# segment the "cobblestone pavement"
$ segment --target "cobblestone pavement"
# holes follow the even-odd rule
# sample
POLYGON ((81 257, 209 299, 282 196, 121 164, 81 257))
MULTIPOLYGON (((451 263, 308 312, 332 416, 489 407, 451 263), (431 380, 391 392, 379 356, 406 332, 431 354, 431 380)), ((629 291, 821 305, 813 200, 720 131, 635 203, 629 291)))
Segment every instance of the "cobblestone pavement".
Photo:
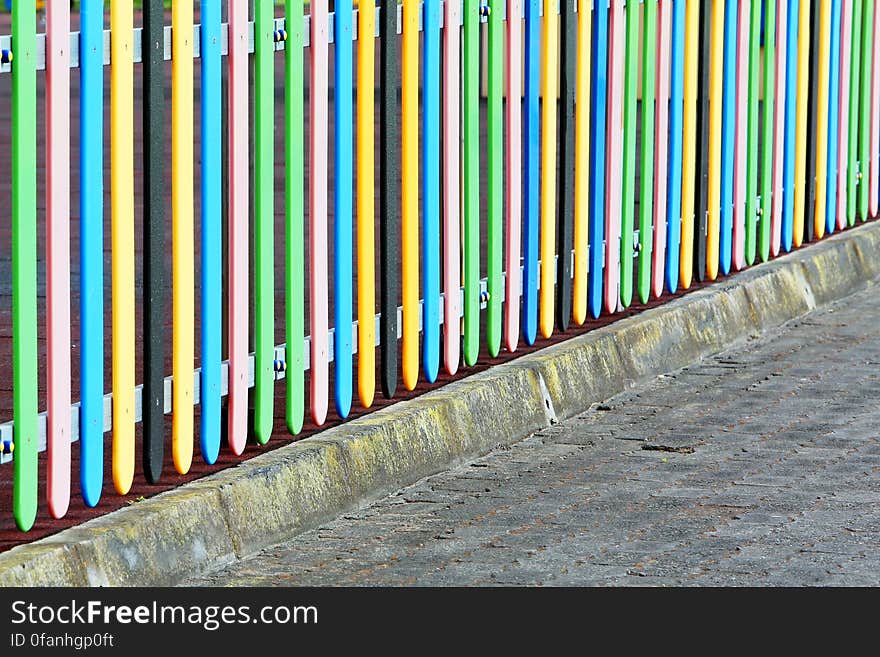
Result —
POLYGON ((465 466, 432 477, 375 504, 190 583, 222 585, 880 585, 880 313, 880 294, 873 288, 791 324, 781 331, 623 393, 579 416, 465 466))

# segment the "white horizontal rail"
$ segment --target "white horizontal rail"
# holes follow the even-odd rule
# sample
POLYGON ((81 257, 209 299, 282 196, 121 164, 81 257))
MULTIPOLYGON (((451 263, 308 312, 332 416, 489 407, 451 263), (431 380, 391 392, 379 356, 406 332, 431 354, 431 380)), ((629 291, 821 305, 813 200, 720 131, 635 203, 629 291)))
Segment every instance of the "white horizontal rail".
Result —
MULTIPOLYGON (((70 68, 78 68, 80 61, 80 32, 70 32, 70 68)), ((36 70, 45 70, 46 60, 45 51, 46 33, 38 33, 37 37, 36 70)), ((12 35, 1 35, 0 40, 0 50, 9 50, 13 52, 13 63, 0 64, 0 74, 11 72, 14 61, 14 47, 12 35)), ((133 63, 142 63, 142 28, 136 27, 133 31, 133 63)), ((170 61, 172 57, 172 27, 167 24, 164 28, 164 59, 170 61)), ((103 37, 103 64, 107 66, 111 64, 110 29, 105 29, 103 37)), ((228 55, 228 24, 224 22, 221 26, 221 55, 228 55)), ((193 44, 194 58, 199 58, 201 50, 200 39, 200 25, 196 24, 193 28, 194 37, 193 44)), ((304 48, 310 46, 310 16, 306 15, 303 19, 304 48)), ((328 43, 334 43, 335 27, 335 15, 332 11, 329 15, 328 36, 328 43)), ((254 53, 254 22, 250 20, 248 29, 249 43, 249 52, 254 53)), ((358 40, 358 9, 354 9, 352 37, 353 41, 358 40)), ((397 5, 397 34, 402 34, 402 5, 397 5)), ((375 38, 380 36, 380 21, 381 7, 376 7, 375 38)), ((286 19, 277 17, 274 21, 276 31, 286 29, 286 19)), ((422 31, 424 3, 420 3, 419 16, 419 31, 422 31)), ((285 41, 275 42, 275 51, 285 50, 285 41)), ((502 20, 507 21, 506 2, 502 10, 502 20)), ((481 15, 479 21, 485 23, 489 18, 481 15)), ((543 15, 543 2, 538 15, 543 15)), ((441 11, 441 29, 444 18, 441 11)))
MULTIPOLYGON (((43 410, 38 417, 38 452, 44 452, 47 448, 46 428, 47 412, 43 410)), ((112 393, 106 393, 103 398, 104 404, 103 415, 104 419, 103 432, 109 432, 112 428, 112 393)), ((166 376, 164 380, 164 414, 169 414, 173 411, 172 400, 173 376, 166 376)), ((80 402, 71 405, 71 442, 77 442, 79 438, 79 416, 80 402)), ((135 408, 134 419, 135 423, 141 422, 143 417, 142 384, 135 387, 135 408)), ((0 423, 0 441, 13 441, 14 421, 0 423)), ((221 397, 228 396, 228 360, 221 363, 221 397)), ((193 406, 200 404, 200 367, 193 372, 194 393, 193 398, 193 406)), ((254 354, 250 352, 248 360, 248 388, 254 387, 254 354)), ((304 370, 310 370, 310 336, 304 338, 304 370)), ((282 343, 274 347, 274 360, 286 362, 286 344, 282 343)), ((381 346, 380 329, 381 313, 376 313, 375 318, 375 346, 381 346)), ((329 361, 334 361, 334 329, 330 329, 328 333, 329 361)), ((398 341, 402 336, 402 305, 397 310, 397 335, 398 341)), ((352 342, 353 353, 357 353, 357 339, 358 323, 355 319, 352 324, 353 331, 352 342)), ((460 288, 459 318, 464 317, 464 287, 460 288)), ((443 299, 445 295, 440 294, 440 325, 445 324, 443 299)), ((13 454, 1 453, 0 464, 13 461, 13 454)), ((487 290, 487 279, 480 279, 481 299, 487 290)), ((420 300, 419 319, 419 330, 423 328, 422 308, 423 300, 420 300)), ((285 371, 276 371, 273 376, 276 381, 285 378, 285 371)), ((504 297, 506 273, 502 273, 502 302, 504 297)), ((485 309, 487 304, 486 300, 481 300, 481 310, 485 309)), ((522 285, 523 277, 521 275, 520 296, 522 295, 522 285)), ((574 250, 570 255, 574 259, 574 250)))
MULTIPOLYGON (((42 411, 38 417, 38 452, 44 452, 47 447, 46 431, 47 411, 42 411)), ((79 440, 79 418, 80 402, 71 405, 71 443, 79 440)), ((104 398, 104 433, 112 430, 112 393, 105 393, 104 398)), ((167 376, 164 380, 164 414, 172 413, 172 396, 173 376, 167 376)), ((71 68, 79 67, 79 32, 71 32, 70 37, 71 68)), ((38 34, 37 39, 37 70, 45 70, 45 34, 38 34)), ((134 59, 136 63, 142 61, 142 28, 134 28, 134 59)), ((14 421, 0 423, 0 442, 13 441, 14 421)), ((135 388, 135 423, 142 421, 142 384, 135 388)), ((171 60, 171 26, 164 26, 164 60, 171 60)), ((221 396, 228 395, 228 361, 223 361, 221 368, 221 396)), ((200 368, 193 371, 194 393, 194 405, 200 404, 200 368)), ((104 30, 104 65, 110 65, 110 30, 104 30)), ((223 23, 221 31, 222 54, 228 54, 228 25, 223 23)), ((194 57, 198 58, 200 54, 200 26, 194 25, 194 57)), ((278 361, 286 361, 286 344, 281 344, 274 347, 274 358, 278 361)), ((304 369, 309 370, 310 336, 304 339, 304 369)), ((249 354, 249 388, 254 386, 254 353, 249 354)), ((12 36, 0 36, 0 49, 12 50, 12 36)), ((397 308, 397 339, 402 338, 402 307, 397 308)), ((376 346, 380 346, 380 328, 381 314, 375 314, 376 346)), ((254 22, 249 22, 249 52, 254 52, 254 22)), ((329 15, 328 43, 333 43, 334 27, 334 14, 329 15)), ((309 45, 310 17, 304 16, 305 47, 309 45)), ((329 330, 329 361, 334 361, 333 340, 334 329, 329 330)), ((402 5, 397 6, 397 34, 402 32, 402 5)), ((357 353, 357 338, 358 322, 353 321, 353 353, 357 353)), ((13 461, 13 454, 0 453, 0 464, 13 461)), ((285 29, 285 19, 275 19, 275 30, 285 29)), ((443 293, 440 297, 440 325, 444 323, 443 293)), ((379 37, 379 15, 382 8, 376 7, 376 37, 379 37)), ((11 72, 12 64, 0 64, 0 73, 11 72)), ((460 318, 464 315, 464 289, 461 288, 460 318)), ((487 290, 487 278, 480 280, 481 297, 487 290)), ((419 318, 419 329, 423 327, 422 306, 424 301, 420 301, 419 318)), ((274 373, 275 380, 283 379, 286 373, 282 370, 274 373)), ((283 50, 285 45, 283 40, 275 44, 275 51, 283 50)), ((422 10, 419 15, 419 30, 422 30, 422 10)), ((353 40, 357 40, 358 31, 353 29, 353 40)), ((501 18, 506 21, 506 3, 501 18)), ((480 305, 481 310, 487 307, 484 299, 480 305)), ((481 15, 481 23, 488 19, 481 15)), ((354 10, 356 21, 358 11, 354 10)), ((506 289, 502 282, 502 292, 506 289)), ((574 251, 570 254, 573 261, 574 251)))

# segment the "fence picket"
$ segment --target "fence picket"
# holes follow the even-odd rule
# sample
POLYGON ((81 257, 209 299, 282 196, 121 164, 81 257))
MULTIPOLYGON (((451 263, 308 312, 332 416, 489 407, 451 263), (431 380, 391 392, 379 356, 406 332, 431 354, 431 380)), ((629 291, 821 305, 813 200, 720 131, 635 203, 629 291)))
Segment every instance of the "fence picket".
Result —
POLYGON ((657 94, 656 125, 656 152, 653 187, 653 249, 651 279, 652 283, 651 292, 656 299, 662 295, 665 283, 665 269, 667 261, 667 243, 672 221, 668 214, 670 201, 669 194, 670 166, 670 104, 675 102, 670 96, 670 84, 671 70, 674 65, 671 61, 672 39, 672 13, 673 9, 671 0, 659 0, 659 17, 657 47, 654 56, 657 62, 656 83, 657 94))
POLYGON ((854 178, 857 192, 854 204, 857 208, 857 213, 863 222, 869 219, 869 164, 871 156, 870 146, 871 112, 872 53, 875 36, 873 30, 874 11, 873 0, 864 0, 861 4, 861 49, 859 54, 861 73, 859 84, 859 116, 857 132, 858 148, 858 170, 854 178))
MULTIPOLYGON (((581 326, 586 319, 588 301, 587 296, 589 245, 590 161, 591 57, 593 11, 590 0, 579 0, 577 16, 575 127, 574 190, 574 210, 573 247, 575 252, 573 278, 572 302, 574 321, 581 326)), ((512 258, 507 265, 508 278, 515 268, 512 258)), ((510 167, 510 185, 514 179, 513 167, 510 167)), ((509 60, 514 60, 517 55, 510 55, 509 60)), ((516 97, 510 91, 508 97, 516 97)), ((513 43, 508 48, 513 49, 513 43)))
POLYGON ((623 97, 622 101, 623 117, 622 178, 620 232, 620 271, 619 280, 621 305, 624 309, 631 304, 633 292, 634 228, 634 216, 636 173, 637 96, 638 87, 640 3, 633 0, 627 0, 625 10, 625 52, 623 97))
POLYGON ((413 390, 418 380, 419 368, 419 328, 418 324, 419 304, 419 257, 418 253, 419 213, 418 194, 419 184, 418 144, 419 124, 418 114, 419 82, 418 68, 419 58, 419 5, 418 0, 403 0, 403 23, 401 47, 402 79, 401 105, 402 109, 402 233, 402 249, 401 253, 402 275, 401 289, 403 305, 402 371, 405 390, 413 390))
MULTIPOLYGON (((380 248, 380 297, 381 383, 383 394, 387 399, 394 396, 397 380, 398 322, 397 309, 400 278, 400 265, 396 255, 400 250, 400 123, 398 53, 396 0, 383 0, 380 16, 380 34, 381 46, 379 67, 381 92, 379 124, 380 136, 380 248)), ((313 364, 310 373, 310 380, 314 383, 313 364)))
POLYGON ((851 35, 849 88, 850 92, 847 139, 847 160, 845 178, 846 193, 844 198, 845 208, 846 224, 850 226, 854 225, 857 211, 856 203, 859 163, 859 147, 858 143, 859 133, 861 102, 860 90, 861 74, 862 32, 862 0, 854 0, 851 9, 851 35))
POLYGON ((654 209, 655 151, 656 84, 657 20, 657 0, 644 0, 644 10, 642 56, 641 148, 639 217, 638 288, 639 300, 643 303, 648 301, 650 294, 653 255, 654 209))
POLYGON ((833 9, 833 0, 820 0, 819 9, 819 28, 817 41, 818 51, 817 83, 816 88, 816 150, 814 234, 815 238, 822 238, 826 230, 828 210, 829 135, 830 131, 829 119, 831 112, 830 102, 831 68, 831 37, 833 9))
POLYGON ((15 428, 13 511, 17 527, 24 531, 31 529, 36 517, 38 485, 37 439, 38 389, 37 352, 37 274, 36 133, 36 11, 34 1, 17 0, 13 6, 12 25, 15 61, 12 82, 12 207, 13 365, 13 412, 15 428))
POLYGON ((113 443, 112 448, 113 481, 118 494, 127 494, 133 482, 134 474, 135 331, 134 261, 133 124, 133 47, 132 43, 133 11, 130 3, 119 2, 111 4, 111 31, 119 36, 111 40, 111 175, 112 310, 113 443))
POLYGON ((352 37, 353 8, 351 0, 335 1, 334 70, 334 214, 333 218, 334 234, 334 374, 334 396, 336 412, 342 418, 346 418, 350 412, 353 392, 352 379, 353 356, 352 351, 353 273, 352 262, 353 258, 352 235, 353 223, 352 192, 354 183, 353 160, 354 141, 352 131, 353 112, 352 101, 353 88, 352 37))
POLYGON ((487 84, 486 152, 487 167, 486 196, 486 265, 487 275, 486 326, 486 345, 490 357, 496 357, 500 350, 502 334, 502 280, 503 180, 503 78, 504 68, 501 0, 490 0, 484 11, 488 12, 487 21, 487 84))
POLYGON ((608 83, 610 94, 608 101, 607 124, 607 140, 608 148, 605 181, 605 234, 604 303, 606 312, 613 313, 618 309, 620 288, 620 251, 621 227, 619 218, 622 210, 622 175, 616 175, 623 170, 623 109, 624 63, 626 43, 626 18, 623 0, 610 0, 609 29, 610 35, 609 46, 608 83))
POLYGON ((697 103, 700 50, 700 0, 686 0, 686 9, 684 43, 683 135, 683 145, 681 235, 679 265, 679 278, 681 287, 686 290, 692 285, 693 271, 695 208, 695 190, 697 170, 697 103))
POLYGON ((710 143, 712 136, 710 132, 711 120, 712 71, 715 60, 712 56, 713 46, 712 26, 714 15, 714 5, 710 9, 708 0, 700 5, 700 26, 702 38, 699 45, 698 81, 696 105, 696 171, 694 207, 695 211, 693 231, 695 235, 693 242, 692 276, 699 282, 705 281, 707 273, 707 261, 710 177, 710 162, 714 151, 710 143))
POLYGON ((735 117, 735 134, 733 174, 734 178, 732 240, 732 267, 739 272, 745 265, 745 243, 747 215, 747 196, 746 187, 748 174, 749 116, 749 55, 751 8, 751 2, 741 0, 738 4, 737 33, 737 45, 735 117))
POLYGON ((759 191, 760 187, 759 165, 760 167, 759 148, 760 119, 759 106, 760 102, 761 40, 761 23, 762 13, 759 5, 754 7, 750 17, 750 27, 748 63, 749 67, 748 96, 748 134, 745 226, 745 263, 750 266, 755 262, 758 247, 757 228, 761 212, 759 191))
POLYGON ((590 140, 592 148, 590 154, 589 221, 588 234, 589 240, 588 305, 590 314, 594 319, 600 316, 603 304, 603 287, 604 281, 603 264, 606 254, 606 204, 608 200, 606 194, 606 158, 609 152, 608 117, 608 87, 610 75, 609 68, 609 20, 608 3, 599 2, 594 5, 594 27, 592 33, 593 51, 591 77, 592 82, 591 103, 590 140))
POLYGON ((537 337, 539 307, 538 298, 540 223, 540 116, 539 112, 540 78, 540 35, 539 0, 525 0, 524 83, 525 108, 524 125, 524 224, 523 249, 524 255, 523 282, 523 334, 527 344, 532 345, 537 337))
MULTIPOLYGON (((164 458, 165 400, 164 374, 165 360, 165 284, 166 235, 165 226, 165 105, 164 8, 157 3, 149 3, 143 18, 143 83, 144 87, 143 106, 144 145, 143 160, 144 175, 143 184, 144 201, 143 246, 144 251, 143 282, 144 313, 143 318, 144 346, 143 350, 144 376, 142 395, 143 436, 142 455, 147 482, 157 483, 161 476, 164 458)), ((102 25, 98 25, 101 35, 93 46, 99 54, 102 49, 102 25)), ((101 61, 96 59, 97 75, 102 75, 101 61)))
POLYGON ((841 0, 832 0, 829 78, 828 105, 827 164, 827 181, 825 227, 826 233, 833 233, 837 226, 837 205, 839 157, 840 101, 841 32, 842 14, 841 0))
POLYGON ((808 70, 803 74, 808 78, 802 83, 811 90, 806 101, 806 124, 800 128, 806 145, 804 210, 803 215, 803 242, 811 242, 814 237, 817 210, 816 194, 819 177, 817 173, 817 160, 819 141, 816 137, 819 105, 818 99, 820 94, 819 79, 819 46, 818 41, 822 10, 819 2, 809 2, 809 10, 805 12, 808 16, 804 19, 809 21, 809 37, 804 36, 809 42, 809 50, 805 55, 808 59, 808 70))
POLYGON ((670 79, 671 92, 669 116, 670 143, 667 216, 666 279, 666 287, 672 294, 677 291, 679 280, 679 267, 683 219, 683 142, 684 138, 683 125, 684 98, 686 2, 672 2, 671 66, 670 79))
POLYGON ((792 18, 797 47, 793 42, 789 44, 792 52, 796 51, 796 84, 789 87, 790 92, 796 93, 795 106, 794 159, 793 178, 790 184, 792 188, 792 201, 791 234, 787 249, 796 248, 803 244, 806 221, 806 199, 808 195, 808 153, 809 145, 807 140, 809 116, 808 100, 811 96, 809 87, 810 79, 810 62, 811 32, 810 19, 811 3, 807 0, 794 0, 791 16, 797 15, 796 19, 792 18))
POLYGON ((219 456, 221 427, 221 383, 222 339, 222 284, 223 253, 222 244, 222 146, 221 0, 202 0, 200 5, 201 113, 201 328, 201 372, 199 402, 201 406, 200 421, 200 446, 203 459, 208 464, 214 464, 219 456))
POLYGON ((540 265, 540 292, 539 325, 542 337, 548 338, 552 335, 554 322, 554 307, 556 235, 557 123, 557 104, 546 100, 558 98, 558 23, 555 10, 557 5, 556 0, 544 0, 543 7, 542 40, 542 80, 541 95, 544 100, 542 104, 541 161, 540 265))
POLYGON ((430 384, 435 381, 439 372, 440 350, 440 182, 442 173, 439 165, 441 124, 440 113, 440 90, 441 86, 440 65, 441 5, 440 0, 426 0, 424 5, 423 106, 423 139, 422 262, 423 268, 422 363, 426 379, 430 384))
POLYGON ((506 233, 507 237, 505 266, 506 272, 504 332, 506 348, 511 352, 516 351, 519 335, 521 284, 520 265, 522 234, 523 189, 522 184, 522 105, 518 101, 522 96, 522 0, 508 0, 506 65, 507 69, 507 129, 508 133, 506 157, 507 192, 506 233))
MULTIPOLYGON (((375 0, 359 1, 358 24, 357 148, 357 200, 358 338, 358 391, 361 405, 367 409, 372 405, 375 393, 375 237, 374 233, 375 211, 374 191, 375 187, 374 135, 375 67, 375 0)), ((303 94, 302 78, 289 79, 297 74, 296 66, 302 62, 302 38, 288 42, 286 56, 289 62, 287 87, 288 105, 298 103, 298 117, 289 115, 288 132, 300 134, 302 129, 301 107, 303 94)), ((289 290, 297 289, 296 276, 302 268, 292 259, 302 250, 296 246, 302 239, 302 204, 296 207, 296 224, 291 226, 293 234, 288 240, 288 252, 289 290)), ((292 30, 302 28, 302 0, 288 0, 288 5, 297 2, 297 11, 290 7, 287 14, 292 30)), ((296 193, 295 186, 301 186, 303 177, 300 166, 298 176, 290 174, 289 204, 302 197, 296 193)), ((289 291, 288 312, 301 316, 303 302, 301 296, 293 300, 289 291)), ((293 340, 302 345, 303 334, 301 323, 287 340, 288 348, 293 340)), ((301 358, 296 373, 298 386, 303 377, 301 358)), ((301 153, 301 146, 291 143, 290 153, 301 153)), ((295 317, 289 314, 289 327, 295 323, 295 317)))
POLYGON ((871 56, 872 62, 871 95, 871 141, 869 209, 870 216, 877 217, 880 201, 880 3, 870 0, 873 7, 873 33, 874 37, 871 56))
POLYGON ((456 2, 444 2, 444 25, 457 27, 443 30, 443 234, 444 336, 443 347, 445 368, 448 374, 455 374, 459 368, 461 341, 461 296, 460 292, 461 278, 461 202, 460 185, 461 179, 460 122, 460 65, 461 31, 458 27, 461 22, 461 4, 456 2))
POLYGON ((473 366, 477 360, 479 349, 480 308, 479 263, 479 192, 480 178, 479 147, 479 91, 478 87, 479 51, 479 0, 465 0, 463 7, 463 86, 462 90, 463 160, 463 173, 462 190, 463 194, 464 258, 464 360, 466 365, 473 366))
POLYGON ((784 205, 784 175, 786 164, 785 142, 786 126, 786 112, 787 56, 788 0, 777 0, 776 36, 774 105, 773 116, 774 125, 773 138, 773 182, 770 244, 770 254, 774 257, 780 253, 784 205))
POLYGON ((573 0, 567 0, 560 5, 560 46, 558 107, 557 154, 556 224, 555 291, 556 297, 554 303, 556 327, 561 331, 568 331, 572 312, 572 274, 571 257, 573 242, 575 183, 575 151, 576 147, 575 110, 577 75, 576 20, 573 0))
POLYGON ((254 333, 254 412, 253 427, 254 435, 259 444, 265 444, 271 436, 274 416, 274 157, 274 42, 273 3, 257 2, 254 6, 254 151, 254 333))
MULTIPOLYGON (((328 297, 327 226, 328 221, 327 202, 327 160, 328 140, 327 127, 328 105, 328 23, 327 0, 312 0, 311 5, 310 156, 310 249, 309 253, 310 271, 310 373, 311 413, 313 421, 320 426, 327 418, 329 393, 328 297)), ((388 252, 383 247, 383 257, 388 258, 388 252)))
POLYGON ((69 506, 71 465, 70 362, 71 341, 70 312, 70 199, 69 178, 70 156, 70 8, 68 4, 56 2, 47 7, 46 26, 46 178, 47 378, 47 427, 48 461, 47 494, 50 513, 54 519, 64 517, 69 506))
POLYGON ((796 136, 797 123, 799 36, 799 0, 787 0, 786 5, 787 16, 785 29, 786 39, 784 101, 781 120, 784 132, 782 187, 783 193, 781 223, 781 247, 786 253, 791 250, 793 243, 794 221, 794 205, 796 192, 795 173, 797 155, 796 136))
POLYGON ((172 51, 178 53, 172 63, 172 225, 173 327, 173 390, 172 453, 176 472, 186 474, 191 467, 193 447, 193 380, 192 373, 194 357, 194 292, 193 141, 193 44, 192 40, 193 8, 192 3, 175 2, 172 9, 172 51))
POLYGON ((737 68, 738 1, 734 0, 726 0, 724 14, 723 93, 721 140, 720 201, 719 250, 719 265, 721 274, 726 275, 731 272, 733 254, 734 220, 734 181, 737 103, 737 68))
POLYGON ((248 257, 249 150, 248 145, 249 111, 248 106, 248 78, 247 3, 242 0, 234 0, 228 5, 229 17, 229 154, 229 282, 229 388, 227 433, 230 446, 235 455, 241 454, 246 446, 248 414, 248 257))
MULTIPOLYGON (((102 492, 104 472, 104 236, 104 183, 103 128, 104 124, 103 79, 103 40, 104 0, 82 0, 80 6, 80 292, 80 485, 82 498, 87 506, 93 507, 98 504, 102 492), (81 290, 91 290, 92 294, 84 294, 81 290)), ((150 449, 151 458, 145 460, 145 470, 148 480, 156 470, 150 449)), ((147 139, 145 152, 153 142, 147 139)), ((150 91, 153 86, 145 84, 145 90, 150 91)), ((145 305, 145 317, 151 314, 145 305)), ((145 436, 151 434, 145 425, 145 436)), ((145 262, 149 262, 148 255, 145 251, 145 262)), ((162 368, 156 374, 161 379, 162 368)), ((161 457, 158 463, 161 470, 161 457)))

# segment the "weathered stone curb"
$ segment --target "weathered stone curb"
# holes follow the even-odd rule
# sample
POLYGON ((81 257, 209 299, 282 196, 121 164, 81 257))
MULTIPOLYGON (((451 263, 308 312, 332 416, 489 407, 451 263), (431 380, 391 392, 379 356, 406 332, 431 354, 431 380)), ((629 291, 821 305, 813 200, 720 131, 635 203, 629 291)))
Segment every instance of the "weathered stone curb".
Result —
POLYGON ((422 478, 521 439, 555 421, 567 418, 645 379, 687 365, 865 287, 880 276, 880 224, 872 222, 658 307, 440 388, 411 401, 405 401, 158 496, 0 555, 0 585, 168 585, 235 559, 357 508, 422 478))

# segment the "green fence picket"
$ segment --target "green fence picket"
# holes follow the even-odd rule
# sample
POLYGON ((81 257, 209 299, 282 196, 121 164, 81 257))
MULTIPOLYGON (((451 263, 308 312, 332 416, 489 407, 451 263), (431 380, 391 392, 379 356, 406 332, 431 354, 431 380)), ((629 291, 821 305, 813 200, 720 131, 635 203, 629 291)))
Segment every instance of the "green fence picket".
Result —
POLYGON ((285 357, 286 409, 285 415, 288 431, 296 435, 302 429, 305 409, 304 365, 305 300, 304 295, 305 256, 304 235, 304 132, 304 111, 303 28, 304 0, 286 0, 285 91, 285 277, 286 311, 285 333, 286 347, 285 357))
POLYGON ((38 385, 37 362, 37 280, 36 131, 37 127, 36 94, 36 12, 34 0, 15 0, 12 15, 12 51, 14 55, 12 82, 12 198, 13 374, 14 458, 13 511, 17 526, 26 532, 33 526, 37 513, 38 385))
POLYGON ((620 299, 623 306, 627 307, 631 304, 633 293, 634 223, 635 182, 636 176, 636 147, 638 66, 639 42, 640 3, 629 1, 626 6, 626 37, 625 72, 623 106, 624 128, 623 145, 622 204, 620 251, 620 299))

